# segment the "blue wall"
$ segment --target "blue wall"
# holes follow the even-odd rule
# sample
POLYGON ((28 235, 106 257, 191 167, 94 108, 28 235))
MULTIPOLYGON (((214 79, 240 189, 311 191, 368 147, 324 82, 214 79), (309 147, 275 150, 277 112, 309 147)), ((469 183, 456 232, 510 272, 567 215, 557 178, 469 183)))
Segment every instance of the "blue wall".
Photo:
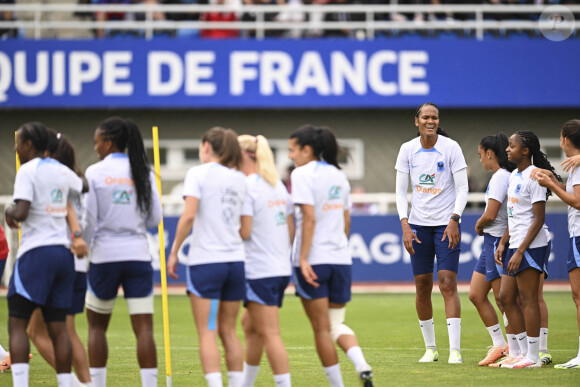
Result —
MULTIPOLYGON (((412 272, 409 257, 402 245, 400 222, 395 214, 385 216, 353 216, 349 247, 353 258, 353 282, 389 282, 412 281, 412 272)), ((568 252, 569 235, 567 229, 567 215, 563 213, 554 213, 546 215, 546 222, 552 235, 552 251, 549 264, 549 280, 568 280, 568 274, 566 268, 566 260, 568 252)), ((480 254, 483 237, 478 237, 474 230, 474 225, 480 215, 470 214, 465 214, 462 219, 462 234, 461 255, 458 276, 459 281, 470 281, 475 263, 480 254)), ((166 237, 166 252, 168 255, 174 236, 178 218, 169 216, 165 219, 166 237)), ((183 283, 185 279, 185 269, 184 265, 179 265, 178 273, 181 278, 177 281, 169 279, 169 283, 183 283)), ((156 234, 151 240, 153 250, 158 247, 156 234)), ((158 250, 156 250, 154 258, 158 267, 158 250)), ((187 251, 187 240, 183 247, 187 251)))

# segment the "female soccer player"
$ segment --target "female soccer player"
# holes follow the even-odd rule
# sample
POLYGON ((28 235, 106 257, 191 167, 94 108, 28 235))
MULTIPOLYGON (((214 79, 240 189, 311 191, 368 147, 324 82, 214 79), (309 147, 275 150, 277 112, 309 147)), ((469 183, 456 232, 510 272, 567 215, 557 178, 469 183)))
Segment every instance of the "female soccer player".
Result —
MULTIPOLYGON (((75 275, 73 301, 71 308, 67 311, 66 324, 71 341, 73 353, 72 362, 77 375, 72 374, 73 379, 81 383, 86 384, 91 382, 85 348, 76 331, 75 324, 75 315, 83 312, 84 308, 87 285, 87 259, 75 257, 75 275)), ((41 355, 53 368, 55 367, 54 348, 39 309, 37 309, 32 315, 28 328, 28 335, 41 355)), ((50 137, 48 155, 73 171, 82 179, 84 175, 80 170, 73 146, 66 138, 59 133, 49 130, 50 137)), ((82 215, 81 195, 70 194, 69 198, 75 214, 82 215)), ((82 240, 81 232, 71 234, 73 241, 82 240)))
POLYGON ((333 132, 329 129, 305 125, 291 134, 289 142, 289 156, 296 166, 291 175, 292 189, 292 200, 296 209, 297 229, 293 252, 293 261, 296 291, 301 300, 314 332, 317 351, 331 386, 343 386, 334 340, 344 350, 351 361, 365 386, 372 386, 372 371, 365 359, 354 332, 345 324, 345 307, 351 296, 351 270, 352 262, 347 246, 350 229, 350 186, 345 175, 340 169, 337 161, 338 145, 333 132))
POLYGON ((150 169, 139 128, 132 121, 114 117, 100 123, 94 134, 95 150, 101 161, 89 167, 85 174, 91 188, 86 198, 83 220, 83 231, 91 250, 86 303, 89 332, 88 346, 91 378, 95 387, 106 386, 108 349, 106 333, 119 288, 122 284, 137 344, 137 356, 140 368, 142 386, 157 386, 157 368, 156 347, 153 335, 153 272, 146 233, 147 228, 156 226, 161 219, 162 211, 153 173, 150 169))
MULTIPOLYGON (((508 144, 508 139, 502 132, 494 136, 488 136, 482 139, 478 148, 481 163, 485 170, 493 173, 486 192, 486 207, 484 213, 476 222, 475 229, 478 234, 484 236, 484 241, 481 254, 475 266, 470 285, 469 298, 475 306, 491 337, 493 343, 484 359, 479 362, 479 366, 485 366, 493 363, 506 354, 508 349, 495 310, 488 299, 488 293, 492 288, 498 309, 503 313, 503 308, 499 300, 499 295, 501 280, 501 269, 496 266, 494 256, 496 246, 507 228, 507 190, 511 173, 516 166, 507 160, 507 154, 505 150, 508 144)), ((506 329, 509 343, 516 342, 511 339, 513 335, 508 325, 506 329)))
POLYGON ((544 223, 545 215, 545 202, 551 193, 529 177, 531 173, 537 167, 554 172, 553 168, 540 148, 539 140, 532 131, 518 131, 510 137, 507 150, 509 160, 517 164, 517 169, 512 172, 509 183, 507 208, 508 220, 508 228, 497 247, 495 255, 496 262, 503 265, 503 273, 500 294, 500 299, 510 325, 518 338, 522 356, 518 361, 501 365, 508 368, 539 368, 542 364, 540 356, 540 344, 541 310, 539 300, 541 277, 544 273, 551 249, 549 231, 544 223), (518 292, 522 300, 523 314, 516 300, 518 292), (503 256, 505 245, 510 242, 504 259, 503 256))
POLYGON ((29 343, 26 331, 27 324, 34 309, 40 306, 53 343, 58 386, 71 386, 71 345, 65 322, 67 309, 70 308, 74 282, 74 266, 72 254, 68 247, 70 243, 66 219, 69 193, 74 192, 80 195, 82 188, 82 181, 73 171, 54 160, 44 155, 48 142, 48 131, 45 126, 39 123, 26 123, 17 132, 16 148, 22 165, 17 174, 14 193, 14 204, 5 209, 6 223, 12 228, 17 228, 20 221, 22 233, 17 259, 8 292, 10 346, 14 386, 28 386, 29 366, 29 343))
POLYGON ((433 285, 434 259, 437 255, 437 264, 439 288, 444 298, 450 345, 449 363, 463 363, 460 350, 461 314, 460 300, 457 291, 457 274, 460 251, 460 218, 467 202, 468 185, 465 160, 459 144, 447 137, 446 132, 439 128, 439 109, 434 103, 425 103, 418 108, 415 114, 415 124, 419 129, 419 136, 401 146, 395 167, 397 171, 396 184, 397 208, 401 222, 404 246, 411 256, 411 261, 416 289, 416 308, 426 348, 426 352, 419 362, 436 362, 439 356, 436 347, 431 296, 433 285), (407 189, 410 177, 411 183, 411 211, 408 217, 407 189))
POLYGON ((280 335, 278 308, 281 307, 285 289, 288 285, 291 273, 290 254, 290 245, 294 235, 294 226, 293 207, 287 191, 279 177, 272 152, 266 138, 262 136, 240 135, 238 139, 242 152, 242 171, 246 175, 248 194, 243 208, 241 220, 241 235, 244 240, 246 257, 245 268, 246 282, 245 311, 242 317, 246 346, 246 360, 244 366, 244 386, 253 386, 257 375, 262 354, 264 347, 273 371, 276 386, 291 386, 288 357, 280 335))
POLYGON ((167 264, 167 272, 173 278, 177 278, 176 271, 179 250, 193 227, 193 232, 187 259, 187 286, 199 339, 201 361, 208 387, 223 386, 220 370, 220 354, 217 341, 218 333, 224 346, 230 386, 239 387, 242 382, 243 356, 242 345, 236 334, 236 323, 241 301, 245 296, 244 247, 240 232, 240 220, 242 208, 246 197, 246 177, 237 170, 241 162, 241 153, 236 133, 230 129, 214 127, 203 135, 200 148, 200 158, 204 164, 190 169, 185 177, 184 186, 185 207, 178 223, 175 238, 167 264))
MULTIPOLYGON (((565 186, 561 183, 551 171, 541 170, 537 169, 532 172, 533 176, 541 186, 548 188, 563 200, 568 206, 568 228, 570 236, 570 247, 567 261, 567 265, 572 291, 572 295, 577 308, 578 326, 580 330, 580 239, 577 239, 577 233, 580 237, 580 172, 577 168, 573 168, 570 172, 567 182, 565 186)), ((566 122, 561 130, 560 145, 568 158, 580 157, 580 120, 574 119, 566 122)), ((553 368, 560 369, 569 369, 580 368, 580 348, 578 355, 566 363, 557 365, 553 368)))

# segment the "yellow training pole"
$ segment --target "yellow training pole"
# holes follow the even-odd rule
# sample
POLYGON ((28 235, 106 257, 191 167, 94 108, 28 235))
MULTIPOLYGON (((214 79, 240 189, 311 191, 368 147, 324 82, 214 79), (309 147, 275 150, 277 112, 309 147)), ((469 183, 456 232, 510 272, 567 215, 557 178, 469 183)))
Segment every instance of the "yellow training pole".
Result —
MULTIPOLYGON (((20 161, 19 156, 17 151, 15 151, 16 167, 16 173, 18 173, 20 166, 20 161)), ((18 239, 20 245, 21 235, 21 230, 22 229, 18 228, 18 239)), ((15 131, 15 147, 17 143, 17 131, 15 131)))
MULTIPOLYGON (((166 373, 166 383, 167 387, 171 387, 172 385, 171 357, 170 348, 169 323, 167 289, 166 264, 164 234, 164 225, 163 218, 162 216, 158 229, 160 256, 160 272, 162 288, 162 302, 163 316, 164 338, 165 353, 166 373)), ((156 181, 159 194, 161 201, 162 195, 162 189, 160 175, 160 162, 159 151, 158 128, 159 127, 155 126, 152 129, 153 133, 154 155, 154 161, 156 181)))

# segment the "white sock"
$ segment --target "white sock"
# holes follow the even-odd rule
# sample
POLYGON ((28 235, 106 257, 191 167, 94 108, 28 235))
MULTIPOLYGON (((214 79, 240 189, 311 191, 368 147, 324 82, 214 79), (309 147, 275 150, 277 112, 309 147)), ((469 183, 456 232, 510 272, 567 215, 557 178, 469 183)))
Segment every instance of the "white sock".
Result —
POLYGON ((228 374, 228 387, 242 387, 242 386, 244 375, 242 371, 228 371, 227 376, 228 374))
POLYGON ((72 385, 72 377, 71 373, 58 373, 57 376, 58 387, 71 387, 72 385))
POLYGON ((260 369, 260 365, 254 366, 255 365, 250 365, 244 362, 243 373, 243 382, 242 386, 245 387, 252 387, 254 384, 260 369))
POLYGON ((356 371, 357 370, 364 367, 368 367, 368 365, 363 354, 362 349, 358 346, 354 346, 350 348, 349 348, 346 354, 355 367, 356 371))
POLYGON ((577 357, 580 358, 580 335, 579 338, 579 349, 577 357))
POLYGON ((342 376, 340 370, 340 366, 337 362, 335 365, 323 368, 331 387, 344 387, 342 376))
POLYGON ((90 374, 94 387, 106 387, 107 375, 107 371, 106 367, 101 367, 97 368, 91 367, 90 370, 90 374))
POLYGON ((506 342, 504 338, 503 333, 499 324, 490 327, 486 327, 491 337, 493 342, 493 346, 498 347, 505 347, 506 343, 506 342))
POLYGON ((419 320, 421 329, 425 344, 425 347, 436 351, 435 337, 434 324, 432 317, 431 319, 422 321, 423 320, 419 320))
POLYGON ((72 384, 70 384, 74 387, 82 387, 84 386, 80 381, 76 375, 77 374, 71 373, 72 380, 72 384))
POLYGON ((11 366, 12 371, 13 385, 15 387, 27 387, 29 384, 29 363, 13 363, 11 366))
POLYGON ((205 378, 208 385, 208 387, 223 387, 222 376, 220 372, 213 372, 205 374, 205 378))
POLYGON ((520 349, 516 335, 512 334, 506 334, 508 340, 509 350, 509 355, 515 357, 522 355, 520 349))
POLYGON ((517 334, 516 333, 516 338, 517 338, 521 353, 521 356, 526 356, 528 349, 527 334, 524 330, 524 332, 517 334))
POLYGON ((528 343, 528 349, 526 357, 530 360, 534 361, 535 362, 539 362, 540 360, 539 352, 540 342, 540 338, 538 337, 529 337, 528 335, 527 339, 528 343))
POLYGON ((157 387, 158 372, 157 368, 141 368, 140 371, 141 375, 142 387, 157 387))
POLYGON ((7 350, 6 352, 3 347, 0 344, 0 360, 2 360, 5 356, 7 354, 7 350))
POLYGON ((291 382, 290 373, 286 373, 284 374, 280 374, 274 375, 274 379, 276 387, 291 387, 291 382))
POLYGON ((548 353, 547 340, 548 342, 548 328, 540 328, 540 336, 539 351, 544 353, 548 353))
POLYGON ((455 350, 460 351, 460 345, 461 323, 461 318, 448 318, 447 320, 449 339, 450 346, 450 350, 455 350))

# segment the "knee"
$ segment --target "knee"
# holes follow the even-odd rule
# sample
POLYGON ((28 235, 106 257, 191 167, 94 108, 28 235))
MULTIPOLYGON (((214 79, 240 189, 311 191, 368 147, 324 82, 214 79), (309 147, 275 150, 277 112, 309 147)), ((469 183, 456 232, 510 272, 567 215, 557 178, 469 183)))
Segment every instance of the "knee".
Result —
POLYGON ((444 277, 439 279, 439 285, 440 291, 443 295, 448 296, 453 295, 457 293, 457 284, 455 279, 453 278, 444 277))
POLYGON ((333 341, 337 341, 340 336, 345 335, 355 335, 351 328, 344 324, 345 318, 345 307, 341 308, 336 308, 329 309, 330 327, 330 331, 333 341))
POLYGON ((512 295, 506 292, 501 292, 501 290, 499 296, 497 300, 501 305, 502 308, 508 308, 513 305, 515 301, 512 295))
POLYGON ((476 306, 480 305, 481 304, 485 301, 486 297, 481 294, 478 293, 470 290, 469 295, 469 300, 476 306))
POLYGON ((433 283, 429 281, 423 280, 415 282, 416 292, 417 295, 424 296, 428 297, 432 293, 433 283))
POLYGON ((501 313, 502 312, 503 314, 504 310, 504 307, 502 302, 501 301, 499 296, 498 296, 494 298, 496 299, 495 300, 496 304, 498 307, 501 313))

